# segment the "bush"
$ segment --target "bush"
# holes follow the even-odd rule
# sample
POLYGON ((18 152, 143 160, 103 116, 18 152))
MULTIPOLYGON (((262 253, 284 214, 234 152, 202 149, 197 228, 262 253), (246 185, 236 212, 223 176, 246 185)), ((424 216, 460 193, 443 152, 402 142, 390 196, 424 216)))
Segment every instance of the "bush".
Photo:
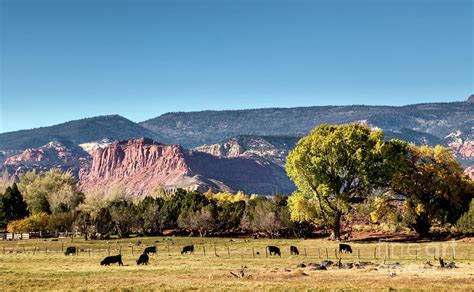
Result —
POLYGON ((458 220, 456 224, 456 227, 458 231, 464 234, 473 234, 474 232, 474 199, 473 199, 470 204, 469 210, 462 215, 458 220))

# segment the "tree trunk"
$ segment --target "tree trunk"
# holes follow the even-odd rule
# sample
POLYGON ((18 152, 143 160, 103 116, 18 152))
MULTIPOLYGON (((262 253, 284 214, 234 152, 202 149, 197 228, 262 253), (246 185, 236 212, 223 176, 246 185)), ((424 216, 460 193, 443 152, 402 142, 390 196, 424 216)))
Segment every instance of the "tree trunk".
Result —
POLYGON ((335 214, 334 221, 334 225, 333 229, 334 235, 335 240, 339 240, 340 238, 340 236, 341 220, 342 214, 338 212, 335 214))
POLYGON ((413 226, 414 230, 416 231, 420 238, 424 238, 428 236, 430 227, 431 227, 431 224, 427 216, 417 216, 415 219, 415 223, 413 226))

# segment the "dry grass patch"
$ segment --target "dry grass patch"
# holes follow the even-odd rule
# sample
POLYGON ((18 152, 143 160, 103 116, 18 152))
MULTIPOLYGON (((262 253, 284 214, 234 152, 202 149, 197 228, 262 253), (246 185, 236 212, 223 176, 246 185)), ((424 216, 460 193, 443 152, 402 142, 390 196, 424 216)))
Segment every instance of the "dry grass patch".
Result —
MULTIPOLYGON (((455 260, 459 268, 442 270, 436 268, 424 269, 422 264, 429 259, 437 267, 427 243, 419 245, 418 261, 411 255, 403 253, 410 244, 398 244, 387 263, 401 262, 401 268, 368 267, 363 269, 354 268, 349 270, 334 268, 330 268, 326 271, 316 271, 310 268, 295 268, 300 263, 319 263, 326 258, 325 248, 332 250, 338 244, 325 240, 251 240, 216 238, 207 239, 195 238, 175 238, 171 240, 163 238, 120 239, 112 242, 96 241, 86 242, 78 240, 72 243, 67 240, 56 242, 45 242, 41 240, 30 240, 17 243, 7 242, 0 242, 0 281, 4 290, 24 290, 28 289, 47 290, 110 289, 181 289, 192 290, 197 289, 242 290, 323 289, 356 288, 365 290, 371 288, 380 289, 399 288, 463 290, 471 291, 474 284, 474 263, 466 259, 455 260), (113 255, 121 246, 125 267, 115 266, 105 267, 99 265, 100 260, 107 255, 109 244, 113 255), (137 266, 135 262, 144 246, 154 245, 157 239, 158 255, 150 255, 150 264, 146 266, 137 266), (76 256, 65 256, 60 252, 61 248, 70 245, 76 245, 85 251, 76 256), (282 247, 282 257, 266 257, 264 249, 268 244, 282 247), (182 246, 191 242, 196 245, 196 253, 192 255, 182 255, 178 252, 182 246), (306 248, 307 256, 289 256, 289 245, 297 245, 301 250, 306 248), (249 277, 236 278, 229 272, 238 272, 241 266, 247 266, 246 273, 249 277), (38 247, 48 244, 50 249, 47 254, 38 247), (138 240, 142 241, 142 247, 133 245, 138 240), (214 244, 218 253, 218 257, 214 255, 214 244), (425 255, 421 253, 424 248, 429 252, 425 255), (19 249, 22 253, 8 253, 19 249), (86 248, 92 249, 90 256, 86 248), (256 249, 261 253, 254 256, 256 249), (132 244, 134 248, 134 254, 131 253, 132 244), (206 256, 202 251, 206 246, 206 256), (169 256, 167 245, 173 242, 169 247, 169 256), (36 245, 36 254, 32 252, 36 245), (6 251, 3 255, 3 246, 6 251)), ((383 262, 383 258, 373 259, 375 248, 383 249, 383 245, 360 243, 351 245, 356 253, 359 252, 363 261, 383 262)), ((474 255, 474 244, 470 242, 461 242, 456 244, 456 256, 462 256, 470 254, 474 255)), ((342 262, 358 262, 357 254, 342 255, 342 262)), ((431 247, 438 245, 442 246, 449 243, 431 243, 431 247)), ((333 251, 328 257, 335 262, 335 256, 333 251)), ((451 256, 447 248, 447 257, 451 256)))

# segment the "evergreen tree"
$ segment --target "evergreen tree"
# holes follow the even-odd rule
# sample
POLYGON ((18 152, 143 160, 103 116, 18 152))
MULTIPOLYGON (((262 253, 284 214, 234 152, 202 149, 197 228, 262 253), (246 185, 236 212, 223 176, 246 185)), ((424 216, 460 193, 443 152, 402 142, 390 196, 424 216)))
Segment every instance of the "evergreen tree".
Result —
POLYGON ((5 227, 10 221, 15 220, 22 219, 30 214, 27 209, 27 205, 23 199, 23 197, 15 182, 11 187, 8 187, 3 195, 1 195, 0 202, 0 224, 5 227))

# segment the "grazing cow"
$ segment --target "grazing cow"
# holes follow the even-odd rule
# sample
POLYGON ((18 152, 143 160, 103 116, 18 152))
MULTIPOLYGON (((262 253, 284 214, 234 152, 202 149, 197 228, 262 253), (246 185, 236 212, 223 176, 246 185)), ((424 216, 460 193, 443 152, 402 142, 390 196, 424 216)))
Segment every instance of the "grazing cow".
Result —
POLYGON ((281 253, 279 248, 275 246, 267 246, 268 250, 270 255, 277 255, 281 257, 281 253))
POLYGON ((291 255, 299 255, 299 251, 297 247, 296 246, 292 246, 291 245, 290 250, 291 255))
POLYGON ((346 253, 352 253, 352 249, 350 245, 346 244, 339 244, 339 253, 345 252, 346 253))
POLYGON ((181 254, 186 254, 184 253, 189 254, 187 253, 191 254, 194 253, 194 245, 186 245, 188 246, 184 246, 181 252, 181 254))
POLYGON ((122 257, 121 255, 117 255, 115 256, 108 256, 103 259, 100 264, 103 265, 109 266, 110 264, 117 263, 120 265, 118 266, 123 266, 122 257))
POLYGON ((151 253, 156 254, 156 246, 148 246, 150 247, 146 247, 143 253, 146 254, 147 254, 151 253))
POLYGON ((66 256, 69 256, 71 254, 77 254, 77 250, 76 247, 72 246, 68 247, 67 246, 65 253, 66 256))
POLYGON ((144 253, 145 254, 141 254, 137 261, 137 265, 141 265, 140 264, 144 265, 148 265, 149 261, 149 257, 148 255, 144 253))

